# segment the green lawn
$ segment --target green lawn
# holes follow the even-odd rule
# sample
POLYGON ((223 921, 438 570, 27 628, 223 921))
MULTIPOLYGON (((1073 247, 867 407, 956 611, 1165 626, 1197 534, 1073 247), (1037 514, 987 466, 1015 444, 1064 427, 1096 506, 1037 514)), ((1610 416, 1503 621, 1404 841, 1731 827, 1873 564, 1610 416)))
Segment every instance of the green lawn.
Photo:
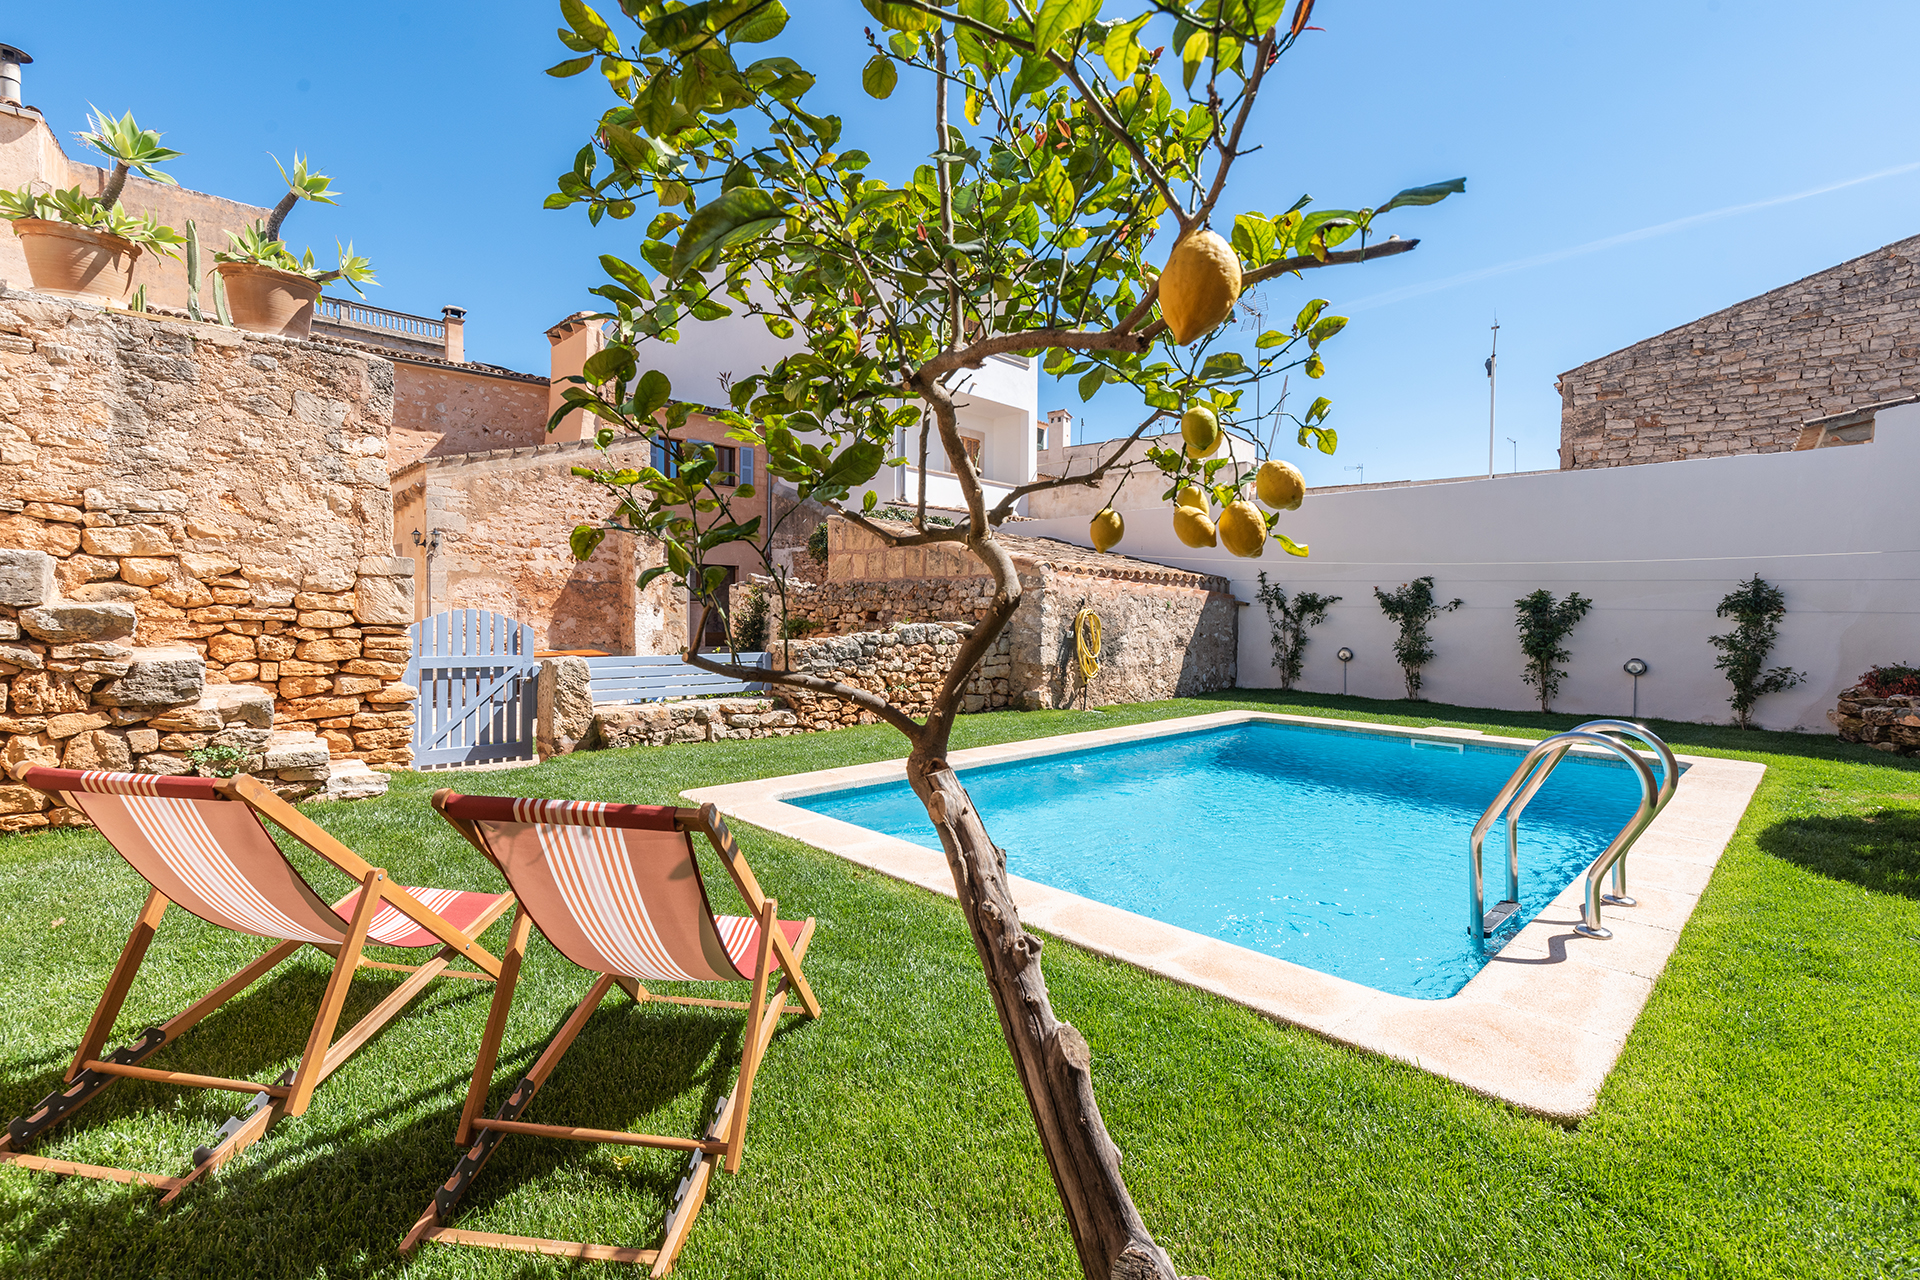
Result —
MULTIPOLYGON (((1575 1131, 1532 1119, 1417 1070, 1333 1045, 1207 996, 1059 945, 1045 952, 1056 1008, 1090 1039, 1101 1102, 1144 1217, 1185 1273, 1227 1277, 1920 1276, 1920 766, 1827 738, 1658 723, 1679 751, 1764 761, 1769 773, 1591 1117, 1575 1131)), ((721 1177, 681 1261, 684 1276, 1078 1276, 1060 1213, 956 906, 751 827, 739 833, 767 890, 821 924, 807 967, 828 1014, 815 1024, 789 1018, 757 1081, 747 1160, 739 1177, 721 1177)), ((393 1250, 454 1158, 450 1140, 490 988, 443 981, 321 1089, 314 1103, 166 1213, 151 1192, 0 1167, 0 1276, 569 1276, 589 1269, 548 1259, 431 1246, 406 1263, 393 1250)), ((0 840, 0 1117, 18 1115, 56 1084, 141 899, 143 884, 91 833, 54 833, 0 840)), ((584 754, 525 771, 400 777, 386 800, 312 810, 321 823, 408 882, 487 887, 492 873, 423 803, 432 788, 674 804, 682 788, 902 755, 899 736, 880 725, 813 737, 584 754)), ((598 1013, 528 1118, 686 1134, 729 1084, 739 1027, 730 1014, 634 1006, 615 996, 598 1013)), ((511 1138, 474 1188, 461 1226, 652 1246, 680 1161, 654 1153, 511 1138)), ((234 1097, 125 1081, 39 1147, 44 1154, 176 1173, 232 1109, 234 1097)), ((956 747, 1244 706, 1540 736, 1575 719, 1312 695, 1247 694, 1079 712, 964 717, 956 747)), ((293 1063, 326 972, 311 950, 167 1050, 159 1065, 265 1080, 293 1063)), ((262 948, 171 912, 120 1023, 123 1035, 167 1015, 262 948)), ((499 1075, 524 1069, 588 980, 536 940, 499 1075)), ((357 983, 350 1018, 391 986, 371 976, 357 983)))

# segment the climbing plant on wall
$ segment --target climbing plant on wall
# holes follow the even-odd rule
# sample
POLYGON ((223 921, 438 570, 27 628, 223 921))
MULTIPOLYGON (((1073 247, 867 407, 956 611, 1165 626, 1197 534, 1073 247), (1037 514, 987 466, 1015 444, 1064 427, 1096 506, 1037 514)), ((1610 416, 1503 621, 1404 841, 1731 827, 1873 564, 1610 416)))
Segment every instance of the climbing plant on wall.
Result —
POLYGON ((1395 659, 1403 668, 1407 698, 1418 700, 1423 682, 1422 670, 1435 656, 1428 624, 1441 613, 1456 611, 1465 602, 1457 598, 1443 605, 1436 602, 1433 591, 1435 580, 1432 576, 1424 576, 1389 592, 1374 587, 1376 598, 1384 614, 1397 624, 1399 630, 1393 646, 1395 659))
POLYGON ((1592 607, 1593 601, 1574 591, 1558 602, 1547 589, 1539 589, 1515 601, 1517 625, 1521 647, 1526 660, 1522 679, 1534 686, 1539 696, 1541 711, 1548 712, 1565 673, 1561 665, 1572 656, 1562 643, 1592 607))
POLYGON ((1716 615, 1737 622, 1733 632, 1710 637, 1710 643, 1721 652, 1714 665, 1725 673, 1734 690, 1729 699, 1739 728, 1751 728, 1751 711, 1761 697, 1788 689, 1802 682, 1806 675, 1785 666, 1765 667, 1778 638, 1778 624, 1786 612, 1784 592, 1756 575, 1727 594, 1716 608, 1716 615))
POLYGON ((1291 690, 1301 674, 1309 629, 1323 622, 1331 606, 1343 598, 1307 591, 1298 592, 1291 596, 1278 583, 1269 583, 1264 569, 1257 574, 1260 585, 1256 593, 1265 608, 1270 626, 1275 668, 1280 672, 1282 690, 1291 690))

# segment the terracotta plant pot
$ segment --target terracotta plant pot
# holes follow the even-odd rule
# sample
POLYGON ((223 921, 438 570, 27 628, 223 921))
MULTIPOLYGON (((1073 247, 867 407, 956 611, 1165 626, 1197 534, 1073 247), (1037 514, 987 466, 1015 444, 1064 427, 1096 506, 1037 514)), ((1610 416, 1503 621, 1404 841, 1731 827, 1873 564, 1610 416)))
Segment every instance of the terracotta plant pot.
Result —
POLYGON ((303 276, 258 265, 242 263, 221 263, 215 268, 224 283, 230 314, 235 326, 246 331, 304 339, 309 337, 322 285, 303 276))
POLYGON ((33 289, 43 293, 124 305, 131 291, 134 267, 143 250, 124 238, 62 222, 25 217, 11 222, 28 265, 33 289))

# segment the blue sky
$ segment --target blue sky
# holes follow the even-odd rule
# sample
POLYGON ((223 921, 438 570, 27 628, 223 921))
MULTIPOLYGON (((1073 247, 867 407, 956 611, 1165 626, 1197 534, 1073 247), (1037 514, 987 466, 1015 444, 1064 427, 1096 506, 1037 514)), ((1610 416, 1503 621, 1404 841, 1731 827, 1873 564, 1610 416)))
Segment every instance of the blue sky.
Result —
MULTIPOLYGON (((1920 151, 1913 80, 1872 51, 1911 48, 1920 38, 1920 6, 1841 0, 1814 6, 1757 0, 1639 0, 1607 6, 1515 2, 1460 6, 1396 0, 1320 0, 1313 32, 1285 62, 1254 127, 1266 150, 1246 162, 1237 208, 1285 209, 1303 191, 1336 208, 1378 203, 1399 188, 1465 174, 1469 192, 1432 208, 1397 211, 1381 228, 1423 240, 1412 254, 1268 287, 1268 313, 1282 316, 1317 294, 1354 321, 1326 350, 1339 454, 1288 452, 1317 484, 1411 478, 1472 474, 1487 466, 1487 326, 1501 321, 1498 469, 1535 469, 1557 466, 1560 371, 1920 230, 1920 151)), ((187 154, 171 170, 186 186, 270 204, 279 182, 267 153, 308 152, 347 195, 339 208, 304 206, 287 222, 287 238, 329 253, 336 236, 373 258, 384 282, 373 302, 430 315, 447 303, 468 307, 468 357, 544 373, 547 324, 591 304, 599 252, 633 253, 640 228, 539 207, 609 97, 595 76, 555 82, 557 3, 333 3, 326 10, 201 2, 186 25, 151 7, 104 0, 81 9, 11 6, 0 37, 34 54, 24 93, 69 143, 89 103, 135 114, 187 154)), ((848 141, 905 168, 925 153, 899 115, 911 86, 879 108, 857 90, 858 50, 835 46, 868 20, 856 0, 790 0, 789 52, 824 74, 808 105, 849 115, 848 141)), ((1102 397, 1085 406, 1068 387, 1043 387, 1042 408, 1073 407, 1095 437, 1130 428, 1129 405, 1102 397)), ((1138 0, 1107 0, 1107 16, 1136 13, 1138 0)))

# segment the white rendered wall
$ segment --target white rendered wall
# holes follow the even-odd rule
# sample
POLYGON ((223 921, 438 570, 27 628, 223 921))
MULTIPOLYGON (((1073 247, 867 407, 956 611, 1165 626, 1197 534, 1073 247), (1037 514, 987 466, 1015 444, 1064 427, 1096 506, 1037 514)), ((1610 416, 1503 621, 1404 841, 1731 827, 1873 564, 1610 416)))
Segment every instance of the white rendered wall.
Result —
MULTIPOLYGON (((1707 637, 1732 628, 1713 611, 1727 591, 1756 572, 1784 591, 1788 610, 1771 662, 1807 672, 1803 685, 1760 700, 1754 717, 1762 727, 1832 732, 1824 713, 1869 665, 1920 660, 1920 505, 1920 404, 1880 412, 1871 444, 1313 495, 1280 526, 1314 551, 1309 559, 1291 558, 1271 544, 1260 560, 1241 560, 1220 549, 1191 550, 1175 539, 1166 507, 1127 512, 1121 553, 1227 577, 1246 606, 1240 618, 1239 685, 1276 687, 1268 627, 1255 593, 1260 569, 1291 592, 1306 589, 1344 597, 1311 636, 1300 689, 1341 692, 1340 646, 1353 648, 1347 691, 1376 699, 1404 697, 1403 680, 1390 651, 1396 628, 1381 613, 1372 593, 1431 573, 1438 599, 1464 598, 1466 606, 1431 623, 1436 658, 1425 670, 1424 696, 1436 702, 1515 709, 1538 706, 1533 689, 1522 681, 1513 601, 1541 586, 1560 596, 1575 589, 1596 603, 1566 643, 1573 655, 1553 709, 1578 715, 1628 712, 1633 682, 1620 668, 1628 658, 1643 658, 1651 670, 1639 680, 1639 715, 1686 721, 1729 722, 1729 689, 1707 637)), ((1089 545, 1085 520, 1079 516, 1021 524, 1016 531, 1089 545)))

